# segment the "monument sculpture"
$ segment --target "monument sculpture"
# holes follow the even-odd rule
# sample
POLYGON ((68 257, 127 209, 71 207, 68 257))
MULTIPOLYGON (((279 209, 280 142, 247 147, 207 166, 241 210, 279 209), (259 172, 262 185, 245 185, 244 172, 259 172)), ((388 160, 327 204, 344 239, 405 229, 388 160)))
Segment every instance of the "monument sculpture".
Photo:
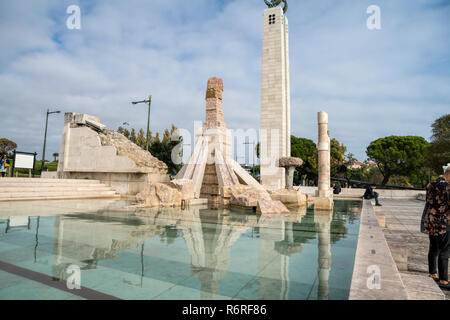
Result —
POLYGON ((322 111, 318 113, 318 185, 318 189, 316 193, 316 198, 314 203, 315 209, 322 210, 329 210, 333 208, 333 200, 332 195, 333 195, 330 184, 330 138, 328 132, 328 114, 322 111))
POLYGON ((189 160, 182 168, 176 176, 176 179, 189 179, 194 181, 194 193, 196 198, 208 198, 211 203, 218 203, 220 194, 220 188, 241 183, 262 189, 258 182, 252 177, 235 161, 231 158, 232 138, 231 132, 225 125, 222 106, 223 90, 223 83, 221 78, 209 78, 206 93, 206 118, 203 127, 197 129, 195 136, 195 148, 189 160))
POLYGON ((285 168, 279 166, 279 158, 290 156, 290 138, 291 134, 290 119, 290 89, 288 27, 288 21, 285 15, 287 9, 287 5, 286 1, 275 0, 271 1, 264 0, 266 4, 269 8, 264 11, 263 18, 262 75, 261 118, 260 128, 261 154, 261 182, 267 189, 280 189, 284 188, 286 184, 285 173, 285 168), (282 1, 285 4, 284 11, 279 5, 282 1))
POLYGON ((303 160, 299 158, 293 157, 281 157, 279 161, 279 166, 285 168, 286 189, 291 190, 293 189, 293 181, 295 168, 299 167, 303 164, 303 160))
POLYGON ((64 119, 64 128, 59 156, 58 171, 58 179, 95 179, 112 187, 119 193, 123 195, 135 195, 142 190, 150 182, 168 182, 167 166, 149 153, 133 143, 124 136, 112 130, 108 130, 105 125, 101 124, 99 118, 84 114, 66 113, 64 119))
POLYGON ((194 195, 197 199, 201 198, 208 199, 208 203, 216 207, 234 205, 234 206, 257 209, 264 213, 272 213, 289 212, 285 206, 279 201, 273 200, 268 192, 246 171, 232 157, 232 136, 224 121, 222 101, 223 97, 223 79, 213 77, 208 80, 206 95, 206 119, 203 126, 196 131, 195 138, 195 148, 189 160, 175 177, 178 180, 192 180, 194 187, 194 195))
POLYGON ((270 8, 276 7, 281 4, 282 1, 284 4, 283 13, 287 13, 286 12, 288 8, 287 0, 273 0, 267 1, 269 0, 264 0, 267 6, 270 8))

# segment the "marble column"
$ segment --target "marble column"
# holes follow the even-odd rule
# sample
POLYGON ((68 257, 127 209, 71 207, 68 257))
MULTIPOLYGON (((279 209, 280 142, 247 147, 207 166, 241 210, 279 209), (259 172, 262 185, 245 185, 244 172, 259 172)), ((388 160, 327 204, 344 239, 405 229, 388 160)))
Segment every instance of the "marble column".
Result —
POLYGON ((318 113, 318 174, 318 197, 330 197, 330 139, 328 135, 328 114, 322 111, 318 113))
POLYGON ((328 132, 328 114, 322 111, 318 113, 318 185, 318 189, 316 193, 315 205, 315 209, 324 210, 329 210, 333 208, 332 193, 330 183, 330 138, 328 132))
POLYGON ((295 167, 288 167, 290 168, 286 168, 286 189, 291 190, 293 190, 293 181, 294 177, 295 167))

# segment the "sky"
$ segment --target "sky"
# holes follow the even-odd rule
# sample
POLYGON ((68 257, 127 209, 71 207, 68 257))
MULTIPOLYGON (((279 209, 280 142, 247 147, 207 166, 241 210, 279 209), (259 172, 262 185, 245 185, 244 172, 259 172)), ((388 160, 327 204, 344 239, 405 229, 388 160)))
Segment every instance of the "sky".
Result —
MULTIPOLYGON (((78 0, 0 0, 0 137, 16 141, 19 151, 42 153, 46 109, 59 110, 63 113, 50 115, 47 143, 47 159, 60 148, 64 112, 85 113, 98 116, 109 129, 116 129, 125 122, 137 129, 146 127, 147 111, 144 105, 132 106, 131 101, 144 99, 152 93, 151 130, 161 132, 172 125, 194 132, 194 121, 203 121, 205 116, 205 94, 207 79, 214 76, 224 80, 224 111, 227 127, 236 130, 260 129, 262 14, 266 7, 263 0, 129 0, 88 1, 78 0), (70 15, 66 11, 70 5, 79 5, 81 12, 81 29, 67 29, 66 22, 70 15)), ((328 111, 330 136, 339 140, 360 161, 366 159, 366 147, 377 138, 393 135, 419 135, 429 140, 433 121, 450 111, 450 0, 288 0, 289 35, 291 75, 291 123, 293 135, 317 141, 317 111, 328 111), (370 5, 380 6, 381 30, 368 30, 366 23, 370 15, 366 11, 370 5)))

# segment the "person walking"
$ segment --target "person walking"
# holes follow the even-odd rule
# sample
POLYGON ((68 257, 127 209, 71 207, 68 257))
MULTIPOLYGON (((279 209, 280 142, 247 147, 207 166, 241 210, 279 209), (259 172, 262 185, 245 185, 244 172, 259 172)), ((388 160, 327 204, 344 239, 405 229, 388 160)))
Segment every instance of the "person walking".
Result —
POLYGON ((421 226, 421 231, 428 234, 430 243, 428 256, 429 276, 434 279, 438 283, 440 287, 449 290, 450 286, 448 279, 448 257, 450 239, 449 235, 450 231, 449 225, 450 207, 450 167, 447 167, 443 176, 429 183, 426 190, 426 203, 422 217, 421 226))
POLYGON ((0 160, 0 168, 1 176, 4 177, 5 177, 7 170, 7 169, 10 165, 10 163, 8 159, 6 153, 5 156, 4 154, 0 160))
POLYGON ((375 205, 377 206, 381 206, 378 199, 378 193, 373 190, 376 189, 376 185, 374 184, 370 185, 368 185, 365 191, 363 198, 366 199, 370 200, 371 199, 375 199, 375 205))

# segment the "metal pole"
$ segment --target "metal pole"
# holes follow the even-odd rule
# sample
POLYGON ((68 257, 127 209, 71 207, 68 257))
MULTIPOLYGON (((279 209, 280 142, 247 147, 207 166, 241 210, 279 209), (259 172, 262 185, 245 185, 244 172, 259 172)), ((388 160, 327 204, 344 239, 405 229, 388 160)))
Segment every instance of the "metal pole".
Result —
POLYGON ((41 176, 44 170, 45 158, 46 140, 48 124, 49 109, 47 109, 46 118, 46 122, 44 138, 43 152, 42 156, 41 171, 41 176))
POLYGON ((252 168, 254 168, 255 164, 255 143, 254 141, 251 143, 252 147, 252 168))
POLYGON ((149 134, 150 118, 151 102, 152 97, 150 94, 149 99, 148 116, 147 128, 146 143, 146 149, 148 152, 149 146, 149 134))
POLYGON ((148 100, 138 101, 132 101, 132 104, 135 105, 141 103, 148 103, 148 114, 147 125, 146 144, 145 148, 147 152, 148 151, 150 140, 149 134, 150 128, 150 117, 151 103, 152 95, 149 95, 148 100))
POLYGON ((256 166, 255 165, 255 143, 254 141, 252 142, 245 142, 242 144, 247 145, 252 145, 252 167, 256 166))

